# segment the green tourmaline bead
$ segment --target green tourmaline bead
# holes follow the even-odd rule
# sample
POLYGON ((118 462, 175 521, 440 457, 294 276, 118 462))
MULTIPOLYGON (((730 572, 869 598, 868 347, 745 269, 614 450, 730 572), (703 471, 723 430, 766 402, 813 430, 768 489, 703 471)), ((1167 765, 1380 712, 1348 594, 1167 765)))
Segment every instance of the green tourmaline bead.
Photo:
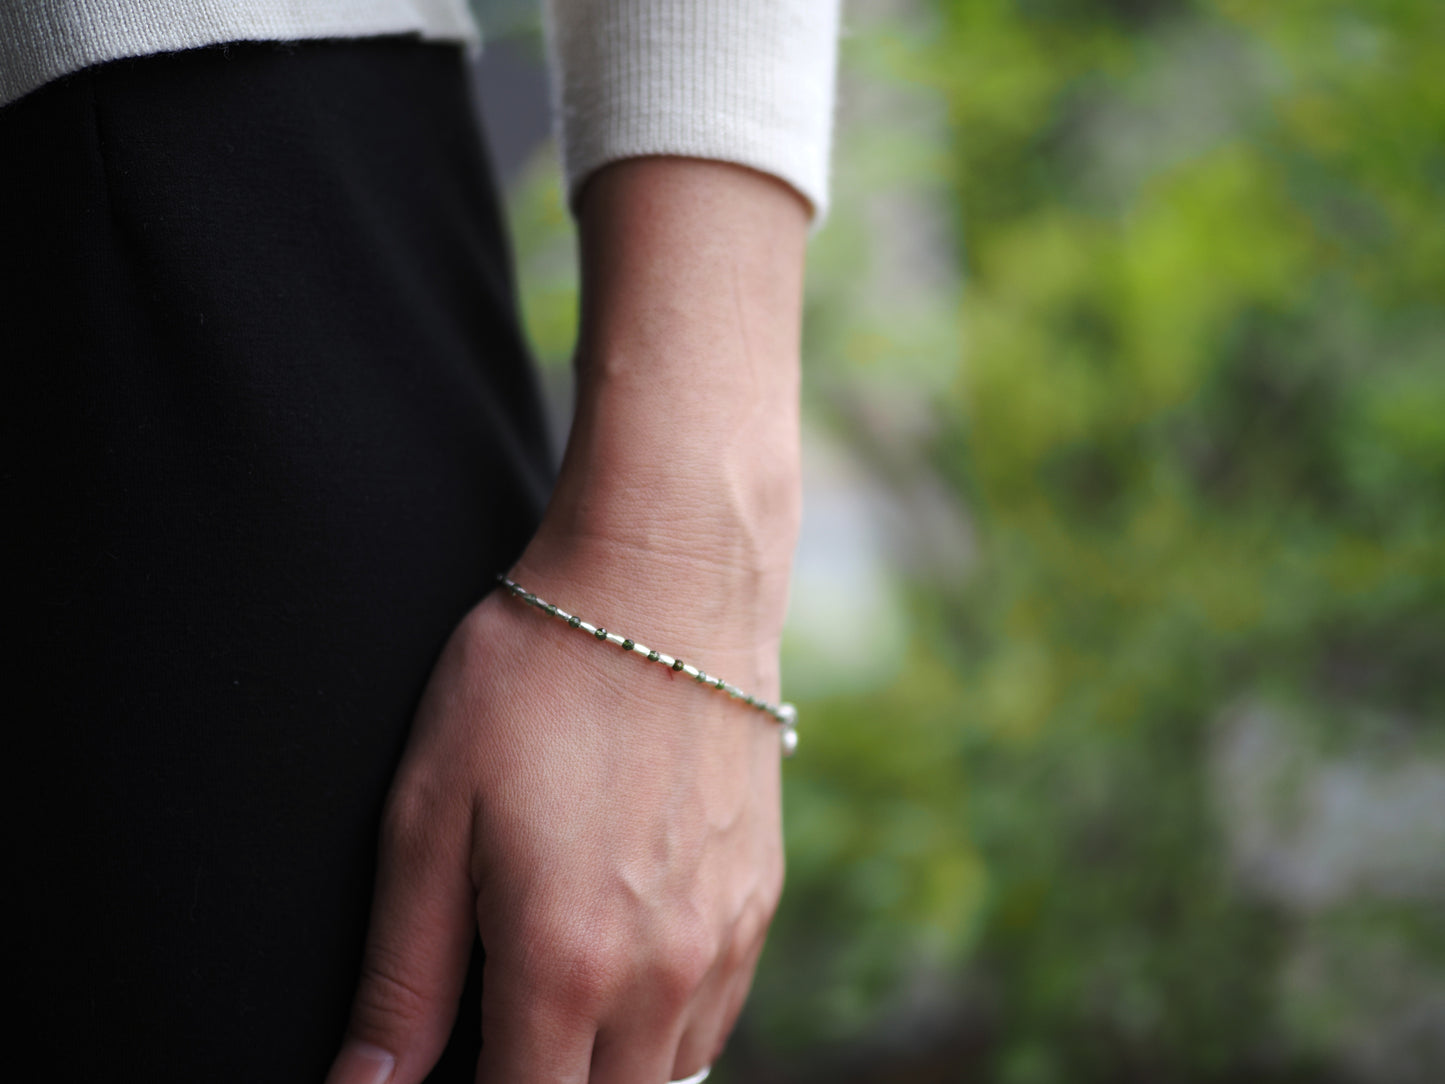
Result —
POLYGON ((556 616, 558 612, 558 608, 556 604, 548 604, 546 607, 546 612, 552 616, 556 616))
POLYGON ((607 633, 605 629, 600 627, 593 633, 598 640, 605 640, 607 637, 607 633))
POLYGON ((574 629, 580 626, 581 622, 580 617, 574 615, 568 619, 568 626, 574 629))
POLYGON ((648 661, 658 661, 660 656, 659 650, 651 650, 647 657, 648 661))
POLYGON ((719 690, 723 689, 725 684, 724 680, 721 678, 717 678, 715 684, 715 688, 719 690))
POLYGON ((684 667, 683 661, 677 658, 672 665, 672 671, 682 671, 684 667))
POLYGON ((621 646, 624 651, 631 651, 635 645, 631 639, 624 639, 624 640, 621 646))

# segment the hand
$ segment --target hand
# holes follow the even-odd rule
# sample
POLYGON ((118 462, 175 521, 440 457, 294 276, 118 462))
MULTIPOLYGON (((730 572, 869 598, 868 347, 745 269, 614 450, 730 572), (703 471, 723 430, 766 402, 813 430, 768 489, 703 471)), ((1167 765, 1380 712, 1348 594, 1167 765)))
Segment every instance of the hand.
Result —
MULTIPOLYGON (((486 948, 480 1081, 656 1084, 690 1075, 716 1059, 745 999, 782 884, 778 726, 766 717, 690 680, 590 639, 497 591, 471 613, 450 640, 426 692, 386 810, 374 913, 348 1043, 332 1081, 405 1084, 424 1079, 451 1031, 474 930, 486 948), (395 1059, 390 1077, 381 1051, 395 1059)), ((602 621, 639 637, 677 622, 624 599, 584 568, 550 571, 522 564, 516 575, 528 588, 602 621), (576 599, 592 579, 588 610, 576 599)), ((672 644, 659 636, 649 640, 773 699, 777 673, 739 652, 714 660, 701 644, 672 644)))

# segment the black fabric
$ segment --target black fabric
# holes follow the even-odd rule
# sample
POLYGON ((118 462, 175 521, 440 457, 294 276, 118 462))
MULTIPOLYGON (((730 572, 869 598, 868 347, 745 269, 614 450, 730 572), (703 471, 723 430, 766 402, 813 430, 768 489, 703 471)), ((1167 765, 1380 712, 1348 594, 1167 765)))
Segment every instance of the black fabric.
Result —
MULTIPOLYGON (((458 47, 385 38, 296 44, 250 43, 112 62, 50 84, 0 111, 0 349, 4 378, 3 495, 10 525, 5 666, 5 976, 23 1004, 11 1057, 39 1056, 28 1076, 49 1081, 320 1082, 342 1036, 368 915, 379 811, 421 689, 446 635, 520 550, 534 528, 552 478, 540 401, 516 321, 503 234, 458 47)), ((471 1080, 478 1039, 476 965, 451 1048, 433 1080, 471 1080)))

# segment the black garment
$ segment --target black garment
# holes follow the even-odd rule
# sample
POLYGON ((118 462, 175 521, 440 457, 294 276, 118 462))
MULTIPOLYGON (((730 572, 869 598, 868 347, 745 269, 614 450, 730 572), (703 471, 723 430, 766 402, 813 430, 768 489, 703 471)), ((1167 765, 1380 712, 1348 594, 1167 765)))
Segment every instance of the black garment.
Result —
MULTIPOLYGON (((35 1080, 319 1083, 339 1044, 356 978, 370 899, 379 811, 416 702, 445 637, 531 536, 552 478, 540 400, 517 325, 503 232, 458 47, 393 38, 296 44, 250 43, 113 62, 59 80, 0 111, 0 353, 5 381, 3 491, 12 531, 6 610, 13 631, 5 665, 5 978, 24 1001, 13 1053, 40 1056, 35 1080)), ((471 1081, 479 1034, 477 961, 440 1080, 471 1081)))

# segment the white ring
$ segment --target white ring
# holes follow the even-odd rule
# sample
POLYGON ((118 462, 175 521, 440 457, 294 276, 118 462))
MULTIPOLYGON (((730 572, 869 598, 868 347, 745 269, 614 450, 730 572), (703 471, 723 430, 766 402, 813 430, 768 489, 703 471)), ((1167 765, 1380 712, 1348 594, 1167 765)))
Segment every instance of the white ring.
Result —
POLYGON ((706 1066, 698 1072, 684 1079, 670 1082, 670 1084, 701 1084, 709 1076, 711 1066, 706 1066))

